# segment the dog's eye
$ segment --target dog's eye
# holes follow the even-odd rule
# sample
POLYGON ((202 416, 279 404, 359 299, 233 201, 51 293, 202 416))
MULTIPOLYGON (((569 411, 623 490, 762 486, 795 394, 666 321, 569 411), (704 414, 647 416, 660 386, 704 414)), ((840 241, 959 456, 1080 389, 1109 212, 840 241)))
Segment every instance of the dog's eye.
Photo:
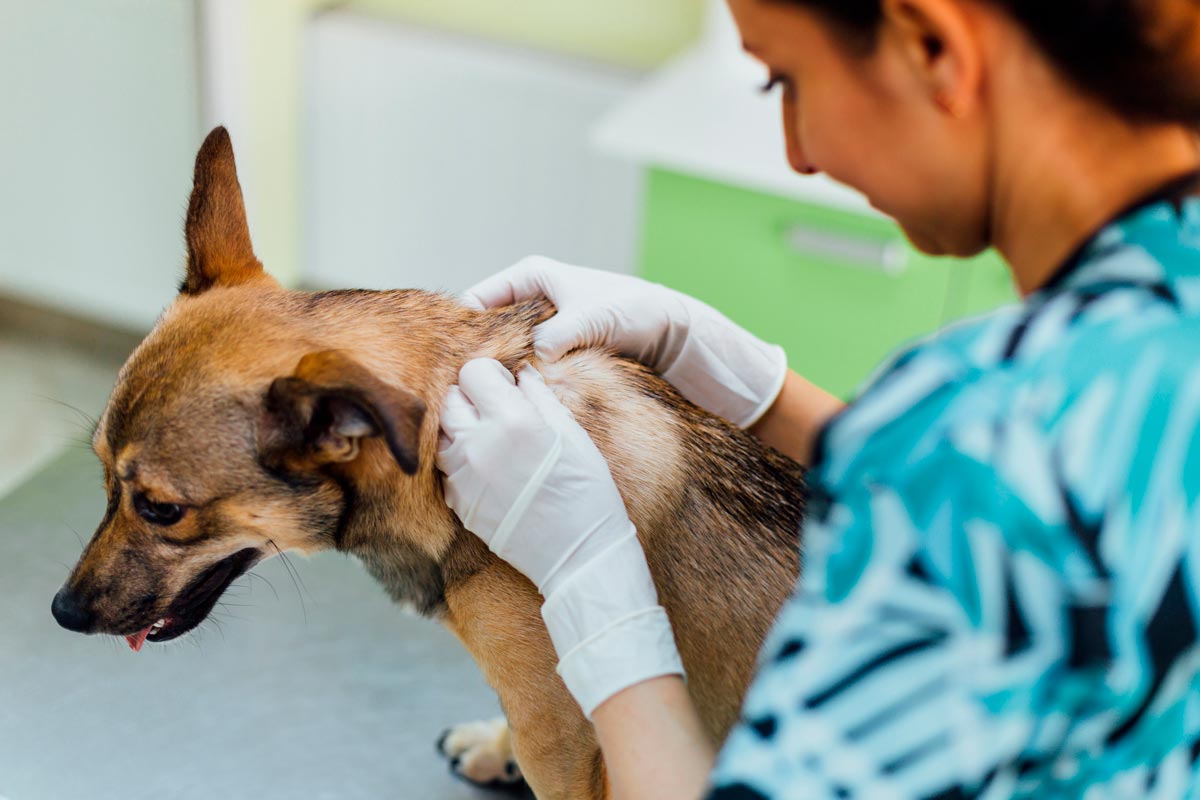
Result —
POLYGON ((166 503, 154 503, 140 493, 134 496, 134 507, 137 513, 146 521, 156 525, 169 526, 178 522, 183 516, 185 512, 185 507, 178 504, 166 503))

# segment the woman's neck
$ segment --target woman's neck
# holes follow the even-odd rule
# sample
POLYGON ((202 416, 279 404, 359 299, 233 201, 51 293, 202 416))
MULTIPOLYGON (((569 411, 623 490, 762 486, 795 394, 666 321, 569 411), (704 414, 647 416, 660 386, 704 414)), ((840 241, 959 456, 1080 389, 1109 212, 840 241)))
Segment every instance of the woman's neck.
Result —
POLYGON ((1021 295, 1028 295, 1046 283, 1064 261, 1121 210, 1178 176, 1200 168, 1200 148, 1195 133, 1181 125, 1132 125, 1107 112, 1083 105, 1076 109, 1029 115, 1022 130, 998 131, 1001 147, 993 195, 992 236, 994 244, 1009 263, 1021 295))

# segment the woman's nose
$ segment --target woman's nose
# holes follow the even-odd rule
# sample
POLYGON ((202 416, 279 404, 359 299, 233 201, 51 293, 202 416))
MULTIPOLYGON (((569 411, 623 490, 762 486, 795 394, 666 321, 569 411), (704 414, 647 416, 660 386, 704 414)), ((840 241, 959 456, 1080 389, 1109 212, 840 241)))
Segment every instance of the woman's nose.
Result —
POLYGON ((781 103, 786 151, 789 164, 794 171, 803 175, 814 175, 819 172, 818 168, 808 160, 799 137, 795 106, 793 102, 786 99, 781 103))
POLYGON ((806 158, 798 143, 794 145, 789 141, 787 151, 789 164, 794 171, 803 175, 815 175, 821 171, 806 158))

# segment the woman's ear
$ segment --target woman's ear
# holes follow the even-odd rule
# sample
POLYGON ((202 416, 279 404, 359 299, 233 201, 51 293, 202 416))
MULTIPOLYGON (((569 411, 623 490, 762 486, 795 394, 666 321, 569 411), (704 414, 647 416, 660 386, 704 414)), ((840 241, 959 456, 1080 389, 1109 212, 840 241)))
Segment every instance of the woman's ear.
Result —
POLYGON ((957 119, 965 118, 976 109, 981 84, 984 60, 983 43, 976 34, 970 4, 952 0, 881 0, 884 19, 881 37, 890 37, 931 102, 944 112, 957 119))

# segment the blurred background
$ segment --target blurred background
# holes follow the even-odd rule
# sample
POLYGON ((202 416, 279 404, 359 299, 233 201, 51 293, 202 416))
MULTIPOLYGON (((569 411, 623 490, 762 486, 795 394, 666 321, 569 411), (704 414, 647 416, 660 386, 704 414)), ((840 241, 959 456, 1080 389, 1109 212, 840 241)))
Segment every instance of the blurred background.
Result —
MULTIPOLYGON (((728 15, 718 0, 346 0, 0 0, 0 67, 4 79, 0 152, 0 317, 6 337, 52 329, 67 340, 74 320, 91 324, 73 338, 91 346, 96 359, 67 367, 57 352, 0 350, 4 409, 24 409, 38 393, 98 412, 112 368, 171 300, 183 266, 181 229, 195 150, 209 128, 224 123, 233 134, 256 250, 268 269, 290 285, 316 287, 426 287, 456 291, 530 253, 643 275, 698 293, 764 336, 784 343, 798 369, 845 395, 890 348, 945 321, 1010 297, 1002 269, 960 269, 911 256, 899 233, 850 191, 787 171, 774 98, 759 95, 762 70, 742 55, 728 15)), ((49 454, 45 428, 27 418, 0 436, 0 457, 33 463, 49 454)), ((0 466, 0 489, 16 480, 13 467, 0 466)))
MULTIPOLYGON (((786 168, 776 97, 762 96, 763 70, 744 57, 723 3, 710 0, 0 0, 0 343, 0 585, 25 587, 0 605, 0 725, 23 731, 47 663, 13 641, 13 630, 26 630, 89 675, 119 662, 87 662, 97 643, 54 629, 47 605, 81 544, 99 517, 104 502, 83 445, 124 358, 173 297, 183 266, 182 226, 195 151, 210 127, 221 123, 231 130, 257 254, 274 276, 295 287, 419 287, 457 291, 530 253, 644 276, 694 293, 788 350, 794 368, 845 397, 897 344, 1014 297, 1005 272, 991 256, 966 264, 921 257, 856 194, 821 178, 799 178, 786 168)), ((34 769, 5 783, 5 729, 0 728, 0 792, 23 797, 107 797, 106 789, 73 794, 34 769)), ((169 693, 194 653, 176 650, 138 679, 169 693)), ((183 797, 176 784, 149 782, 123 796, 183 797)), ((226 797, 242 796, 202 769, 192 779, 226 797)), ((65 725, 95 699, 89 694, 54 712, 65 725)), ((100 773, 114 779, 129 765, 110 753, 100 773)), ((302 796, 378 796, 344 789, 302 796)), ((338 617, 336 598, 326 610, 331 631, 338 617)), ((242 747, 264 740, 252 727, 242 747)), ((414 734, 432 742, 432 722, 414 734)), ((129 655, 100 647, 106 660, 129 655)), ((57 723, 38 729, 52 739, 57 723)), ((361 636, 380 633, 364 622, 361 636)))

